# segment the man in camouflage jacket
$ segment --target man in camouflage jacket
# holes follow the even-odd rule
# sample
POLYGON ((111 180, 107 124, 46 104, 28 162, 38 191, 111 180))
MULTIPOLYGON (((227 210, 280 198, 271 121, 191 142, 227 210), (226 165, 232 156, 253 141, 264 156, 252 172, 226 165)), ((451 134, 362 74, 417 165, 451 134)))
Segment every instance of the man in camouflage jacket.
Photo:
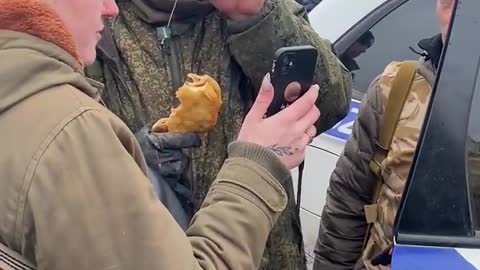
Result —
MULTIPOLYGON (((215 130, 202 137, 203 146, 192 152, 195 204, 198 208, 227 155, 227 145, 234 140, 254 97, 264 75, 270 71, 274 53, 280 47, 298 45, 313 45, 319 52, 314 83, 320 86, 318 105, 322 115, 316 126, 319 133, 329 129, 347 114, 351 95, 351 77, 332 51, 331 44, 318 36, 310 26, 304 8, 293 0, 199 0, 178 0, 169 29, 161 28, 167 25, 175 0, 118 0, 120 15, 106 25, 106 32, 110 31, 113 39, 102 40, 99 50, 99 58, 96 64, 87 71, 90 76, 105 83, 103 98, 108 107, 123 120, 136 132, 144 126, 170 114, 170 108, 177 105, 175 91, 184 81, 187 73, 208 74, 222 85, 223 105, 215 130)), ((286 189, 290 199, 287 209, 279 219, 267 244, 261 269, 306 269, 300 223, 293 198, 293 188, 291 183, 286 189)))
POLYGON ((393 225, 413 159, 431 95, 432 88, 451 16, 454 0, 437 0, 437 12, 441 27, 441 34, 419 42, 418 46, 424 50, 423 56, 418 65, 417 72, 399 119, 387 157, 381 164, 382 185, 376 202, 372 202, 378 180, 368 167, 375 153, 382 118, 393 81, 399 69, 399 62, 394 62, 388 65, 382 74, 375 79, 369 88, 352 131, 352 136, 348 141, 332 175, 327 193, 327 200, 323 210, 315 252, 316 256, 313 270, 358 270, 362 269, 375 270, 391 269, 389 266, 372 266, 371 259, 376 255, 391 248, 393 237, 393 225), (363 206, 377 203, 377 219, 373 221, 368 240, 363 251, 362 249, 368 228, 363 206))

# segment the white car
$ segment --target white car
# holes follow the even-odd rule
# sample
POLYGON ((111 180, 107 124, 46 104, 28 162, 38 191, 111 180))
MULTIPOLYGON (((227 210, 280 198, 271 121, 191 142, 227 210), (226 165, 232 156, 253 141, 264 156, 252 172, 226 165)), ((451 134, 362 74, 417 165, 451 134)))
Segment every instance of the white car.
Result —
MULTIPOLYGON (((317 138, 313 142, 308 148, 303 177, 301 201, 301 218, 308 261, 311 267, 314 255, 313 251, 316 240, 321 213, 325 202, 326 192, 331 174, 342 151, 346 141, 351 136, 351 128, 356 117, 360 106, 360 102, 370 83, 391 61, 400 60, 417 60, 420 56, 412 51, 410 47, 418 49, 417 44, 421 39, 431 37, 439 32, 435 14, 435 0, 324 0, 310 12, 309 17, 311 24, 320 36, 331 41, 341 59, 355 46, 356 41, 368 35, 371 47, 354 59, 359 69, 353 71, 354 77, 354 91, 350 114, 334 127, 317 138), (372 45, 371 38, 373 34, 374 40, 372 45)), ((297 179, 295 171, 293 179, 297 179)))

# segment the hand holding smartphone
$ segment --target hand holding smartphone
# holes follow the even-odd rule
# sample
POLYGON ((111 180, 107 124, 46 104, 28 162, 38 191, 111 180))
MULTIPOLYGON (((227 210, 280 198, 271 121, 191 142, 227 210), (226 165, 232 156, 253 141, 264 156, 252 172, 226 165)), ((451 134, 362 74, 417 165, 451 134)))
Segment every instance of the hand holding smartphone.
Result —
POLYGON ((282 47, 276 51, 272 65, 271 81, 275 91, 273 100, 267 112, 267 117, 275 114, 292 103, 306 92, 307 92, 313 83, 313 78, 314 78, 318 52, 313 46, 308 45, 306 46, 302 46, 282 47))

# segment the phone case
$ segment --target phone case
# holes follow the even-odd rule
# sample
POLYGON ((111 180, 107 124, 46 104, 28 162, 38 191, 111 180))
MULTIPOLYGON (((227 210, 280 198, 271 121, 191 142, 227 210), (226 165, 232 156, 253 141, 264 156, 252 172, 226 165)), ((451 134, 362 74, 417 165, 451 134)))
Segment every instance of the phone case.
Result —
POLYGON ((270 116, 278 112, 290 104, 285 98, 285 91, 288 85, 293 82, 298 82, 301 87, 300 95, 298 97, 302 96, 310 87, 312 85, 318 54, 317 50, 312 46, 295 46, 293 47, 284 47, 277 50, 274 57, 271 76, 271 81, 275 91, 274 98, 267 112, 267 116, 270 116))

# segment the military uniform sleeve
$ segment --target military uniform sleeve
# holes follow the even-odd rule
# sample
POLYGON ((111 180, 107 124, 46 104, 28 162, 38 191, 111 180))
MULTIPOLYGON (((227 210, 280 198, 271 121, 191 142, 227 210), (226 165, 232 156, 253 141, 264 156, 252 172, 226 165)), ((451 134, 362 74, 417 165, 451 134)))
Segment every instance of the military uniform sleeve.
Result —
POLYGON ((330 179, 326 202, 322 213, 317 241, 315 249, 315 270, 327 269, 334 270, 351 270, 361 256, 362 248, 368 225, 364 213, 363 206, 371 203, 374 189, 377 179, 371 172, 369 168, 369 162, 373 157, 378 136, 378 125, 381 116, 379 112, 382 108, 380 96, 378 92, 376 80, 371 86, 362 104, 357 121, 353 124, 352 136, 347 142, 343 152, 339 159, 330 179))
POLYGON ((316 126, 319 133, 327 130, 348 114, 351 96, 351 75, 336 56, 329 41, 319 37, 309 24, 305 9, 293 0, 267 0, 261 14, 250 22, 237 23, 229 22, 230 35, 229 44, 232 55, 242 68, 245 73, 258 89, 262 79, 266 72, 270 71, 274 54, 278 48, 286 46, 311 45, 319 51, 314 82, 320 86, 320 93, 317 104, 321 112, 321 116, 316 126))
POLYGON ((286 196, 283 189, 275 179, 287 177, 290 173, 271 152, 259 146, 238 144, 231 147, 230 156, 212 187, 200 211, 196 215, 186 236, 166 209, 155 196, 142 167, 143 159, 140 149, 133 136, 124 124, 112 124, 112 120, 100 115, 106 112, 86 111, 65 125, 42 154, 38 156, 38 164, 29 188, 25 212, 33 221, 34 232, 25 232, 29 239, 34 239, 36 264, 40 270, 81 269, 150 269, 257 269, 269 232, 286 203, 286 196))

